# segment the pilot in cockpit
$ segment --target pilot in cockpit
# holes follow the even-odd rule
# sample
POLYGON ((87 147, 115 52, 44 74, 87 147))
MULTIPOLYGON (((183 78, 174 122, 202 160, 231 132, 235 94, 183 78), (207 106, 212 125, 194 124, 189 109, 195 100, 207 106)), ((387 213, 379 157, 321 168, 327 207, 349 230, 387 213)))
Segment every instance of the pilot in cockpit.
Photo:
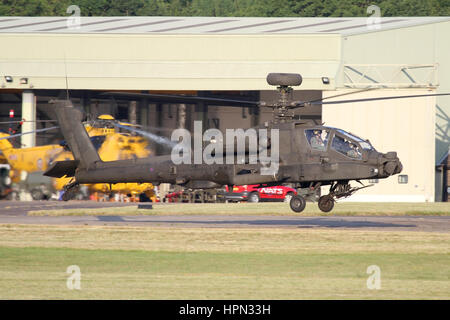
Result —
POLYGON ((313 131, 313 135, 310 140, 311 147, 314 149, 320 150, 324 150, 325 148, 325 144, 321 136, 322 132, 321 130, 317 130, 317 129, 313 131))
POLYGON ((356 158, 354 159, 360 158, 361 154, 359 153, 356 145, 350 142, 349 144, 350 148, 347 152, 347 156, 351 157, 352 158, 356 158))

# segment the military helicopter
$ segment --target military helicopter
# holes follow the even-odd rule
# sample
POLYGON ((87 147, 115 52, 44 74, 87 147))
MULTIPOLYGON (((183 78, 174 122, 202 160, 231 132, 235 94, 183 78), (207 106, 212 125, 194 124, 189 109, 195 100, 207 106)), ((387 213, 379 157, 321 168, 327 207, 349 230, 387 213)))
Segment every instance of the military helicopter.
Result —
MULTIPOLYGON (((70 189, 81 183, 151 182, 157 185, 161 183, 171 183, 194 189, 199 188, 215 188, 224 186, 260 184, 275 185, 290 183, 314 192, 321 186, 330 186, 329 193, 320 197, 318 203, 319 209, 326 213, 332 210, 336 199, 347 197, 367 186, 353 187, 348 183, 353 180, 359 181, 367 179, 384 179, 401 172, 403 167, 396 152, 380 153, 368 141, 343 130, 295 118, 292 110, 300 107, 330 103, 354 103, 364 101, 444 95, 450 94, 439 94, 374 98, 333 101, 318 100, 305 102, 299 101, 290 101, 289 96, 294 87, 302 84, 301 74, 272 73, 267 76, 267 83, 277 87, 280 96, 278 101, 272 104, 263 102, 241 101, 209 98, 147 94, 133 94, 134 97, 144 97, 150 99, 163 99, 187 103, 193 101, 205 101, 213 104, 237 106, 264 106, 272 107, 274 111, 274 120, 253 128, 259 130, 267 130, 267 136, 257 136, 263 147, 256 150, 256 155, 278 151, 277 170, 267 175, 268 163, 259 159, 255 162, 250 161, 254 155, 247 142, 242 155, 236 152, 237 148, 227 150, 222 154, 238 160, 231 164, 215 163, 209 164, 190 162, 174 163, 173 154, 140 159, 103 162, 98 155, 81 123, 84 113, 73 106, 69 100, 57 100, 53 102, 58 121, 63 134, 74 155, 75 160, 56 162, 44 174, 53 177, 69 176, 74 177, 75 181, 67 185, 65 189, 70 189), (273 140, 272 132, 278 132, 278 141, 273 140)), ((297 213, 303 211, 306 205, 305 196, 297 195, 290 199, 290 208, 297 213)), ((203 147, 218 151, 223 146, 223 142, 211 137, 208 145, 203 147)), ((237 141, 233 138, 225 143, 236 147, 237 141)), ((190 153, 188 157, 195 158, 195 154, 190 153)), ((128 96, 128 92, 117 95, 128 96)))

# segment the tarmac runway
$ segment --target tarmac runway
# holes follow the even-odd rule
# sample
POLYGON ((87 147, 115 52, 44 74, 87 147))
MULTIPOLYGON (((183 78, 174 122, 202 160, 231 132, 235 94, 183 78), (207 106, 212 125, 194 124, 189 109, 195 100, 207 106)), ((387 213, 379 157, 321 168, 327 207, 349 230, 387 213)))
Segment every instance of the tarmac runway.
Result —
POLYGON ((27 211, 60 209, 112 207, 127 206, 136 206, 136 203, 111 203, 86 201, 56 202, 23 202, 1 201, 0 206, 0 224, 30 224, 53 225, 80 225, 103 226, 129 226, 152 227, 187 227, 210 228, 240 227, 245 228, 261 227, 268 228, 319 228, 365 230, 408 231, 443 232, 450 232, 450 216, 332 216, 309 217, 296 214, 289 216, 249 215, 163 215, 153 216, 149 215, 129 216, 60 216, 56 217, 50 216, 27 216, 27 211))
POLYGON ((0 217, 7 216, 26 216, 29 211, 48 210, 68 209, 87 208, 98 208, 113 207, 132 206, 136 206, 136 203, 129 203, 107 202, 85 201, 17 201, 0 201, 0 217))

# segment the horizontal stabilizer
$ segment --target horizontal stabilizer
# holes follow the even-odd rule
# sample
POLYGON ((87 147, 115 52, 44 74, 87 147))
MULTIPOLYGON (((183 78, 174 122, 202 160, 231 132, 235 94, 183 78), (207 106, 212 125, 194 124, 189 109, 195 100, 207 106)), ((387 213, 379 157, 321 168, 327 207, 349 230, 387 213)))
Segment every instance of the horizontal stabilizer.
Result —
POLYGON ((75 174, 75 170, 77 169, 79 162, 78 160, 66 160, 64 161, 57 161, 52 164, 51 165, 44 173, 45 177, 46 176, 57 178, 60 178, 65 176, 69 177, 73 177, 75 174))

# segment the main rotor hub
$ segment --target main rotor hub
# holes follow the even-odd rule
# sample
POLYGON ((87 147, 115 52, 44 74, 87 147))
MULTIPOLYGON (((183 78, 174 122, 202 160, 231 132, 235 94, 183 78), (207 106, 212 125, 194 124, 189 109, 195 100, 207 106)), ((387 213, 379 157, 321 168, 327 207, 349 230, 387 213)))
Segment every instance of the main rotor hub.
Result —
POLYGON ((280 96, 278 103, 271 106, 274 110, 274 118, 275 122, 283 122, 287 120, 292 120, 294 116, 293 111, 290 110, 289 100, 289 96, 293 90, 292 86, 297 86, 301 85, 302 81, 302 77, 300 74, 288 73, 269 73, 266 79, 268 84, 276 86, 280 96))

